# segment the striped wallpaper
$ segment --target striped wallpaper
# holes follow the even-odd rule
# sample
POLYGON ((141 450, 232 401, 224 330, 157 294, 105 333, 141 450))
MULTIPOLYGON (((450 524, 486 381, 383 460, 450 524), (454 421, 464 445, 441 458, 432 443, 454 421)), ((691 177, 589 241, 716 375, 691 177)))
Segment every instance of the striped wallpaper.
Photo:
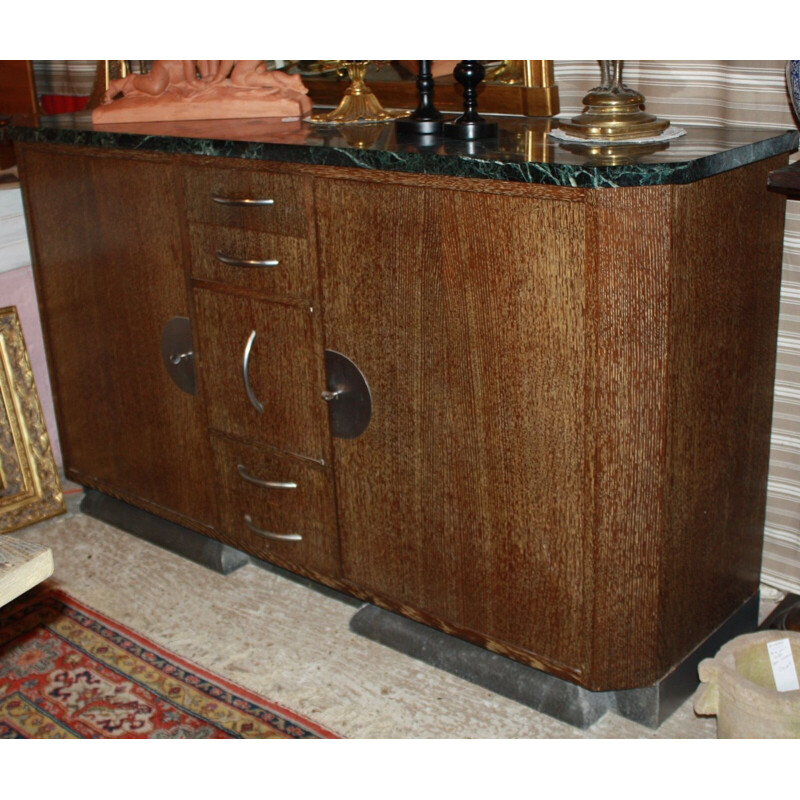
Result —
MULTIPOLYGON (((789 201, 787 208, 777 372, 762 581, 775 588, 800 593, 800 202, 789 201)), ((647 110, 679 124, 710 126, 725 125, 784 129, 796 127, 783 76, 786 61, 686 61, 625 61, 624 82, 643 92, 647 99, 647 110)), ((93 75, 93 62, 34 62, 38 93, 89 94, 93 75)), ((581 99, 587 91, 599 83, 600 74, 597 60, 554 61, 563 117, 582 111, 581 99)))
MULTIPOLYGON (((789 201, 787 207, 777 364, 766 523, 761 582, 778 589, 800 593, 800 201, 789 201)), ((644 94, 648 111, 681 125, 758 127, 784 129, 796 127, 785 83, 785 61, 629 61, 624 64, 623 81, 644 94)), ((581 100, 586 91, 599 83, 598 61, 556 61, 554 65, 563 116, 571 116, 583 109, 581 100)))

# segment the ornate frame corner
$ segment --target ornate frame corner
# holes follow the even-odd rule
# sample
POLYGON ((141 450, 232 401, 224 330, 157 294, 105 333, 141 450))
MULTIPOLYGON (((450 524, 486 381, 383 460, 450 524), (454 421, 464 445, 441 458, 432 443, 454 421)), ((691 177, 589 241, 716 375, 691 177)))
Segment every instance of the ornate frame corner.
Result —
POLYGON ((53 456, 16 307, 0 308, 0 534, 8 533, 59 514, 66 511, 61 483, 53 456))

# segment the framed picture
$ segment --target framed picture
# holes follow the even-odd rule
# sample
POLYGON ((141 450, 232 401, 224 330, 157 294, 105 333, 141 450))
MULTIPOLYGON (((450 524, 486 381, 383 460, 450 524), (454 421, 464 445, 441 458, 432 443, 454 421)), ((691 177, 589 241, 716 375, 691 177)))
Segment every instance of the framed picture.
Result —
POLYGON ((64 512, 65 508, 61 484, 53 456, 16 308, 0 308, 0 534, 9 532, 64 512))

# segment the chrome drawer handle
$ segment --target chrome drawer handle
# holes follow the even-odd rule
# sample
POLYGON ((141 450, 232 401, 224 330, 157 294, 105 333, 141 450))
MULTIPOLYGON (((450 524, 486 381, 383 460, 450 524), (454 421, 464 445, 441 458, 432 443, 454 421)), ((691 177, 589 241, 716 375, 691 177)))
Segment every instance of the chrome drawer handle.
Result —
POLYGON ((226 255, 221 250, 216 252, 215 256, 217 260, 227 265, 238 267, 252 268, 255 267, 278 267, 280 262, 272 259, 268 260, 256 260, 240 259, 226 255))
POLYGON ((216 193, 212 193, 211 197, 214 202, 222 205, 233 206, 269 206, 274 204, 274 200, 270 198, 233 198, 220 195, 216 193))
POLYGON ((249 474, 243 464, 238 464, 237 469, 240 476, 245 480, 255 485, 266 488, 273 489, 296 489, 298 485, 294 482, 286 482, 270 481, 257 478, 249 474))
POLYGON ((294 533, 290 534, 281 534, 263 530, 254 525, 251 517, 246 513, 243 518, 245 524, 248 528, 252 532, 269 539, 279 541, 302 541, 302 535, 294 533))
POLYGON ((250 384, 249 373, 249 364, 253 345, 257 335, 254 329, 250 335, 246 343, 243 356, 243 360, 242 371, 243 381, 246 393, 251 404, 258 413, 263 413, 264 409, 262 404, 255 395, 250 384))

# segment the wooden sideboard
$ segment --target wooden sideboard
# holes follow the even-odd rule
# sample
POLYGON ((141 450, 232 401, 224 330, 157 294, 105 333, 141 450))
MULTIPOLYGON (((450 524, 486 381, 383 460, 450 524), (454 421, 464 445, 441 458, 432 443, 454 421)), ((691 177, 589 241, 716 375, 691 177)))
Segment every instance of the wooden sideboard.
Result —
POLYGON ((27 216, 67 476, 259 557, 596 691, 640 687, 658 680, 755 594, 758 588, 769 446, 785 200, 766 191, 767 174, 788 159, 779 155, 684 185, 591 189, 212 157, 17 143, 27 216), (369 426, 354 439, 330 436, 326 350, 346 355, 366 377, 372 402, 369 426), (160 351, 164 325, 174 316, 190 319, 197 394, 181 390, 169 376, 160 351), (232 266, 224 260, 277 261, 277 266, 232 266), (269 205, 228 204, 245 198, 273 200, 269 205))

